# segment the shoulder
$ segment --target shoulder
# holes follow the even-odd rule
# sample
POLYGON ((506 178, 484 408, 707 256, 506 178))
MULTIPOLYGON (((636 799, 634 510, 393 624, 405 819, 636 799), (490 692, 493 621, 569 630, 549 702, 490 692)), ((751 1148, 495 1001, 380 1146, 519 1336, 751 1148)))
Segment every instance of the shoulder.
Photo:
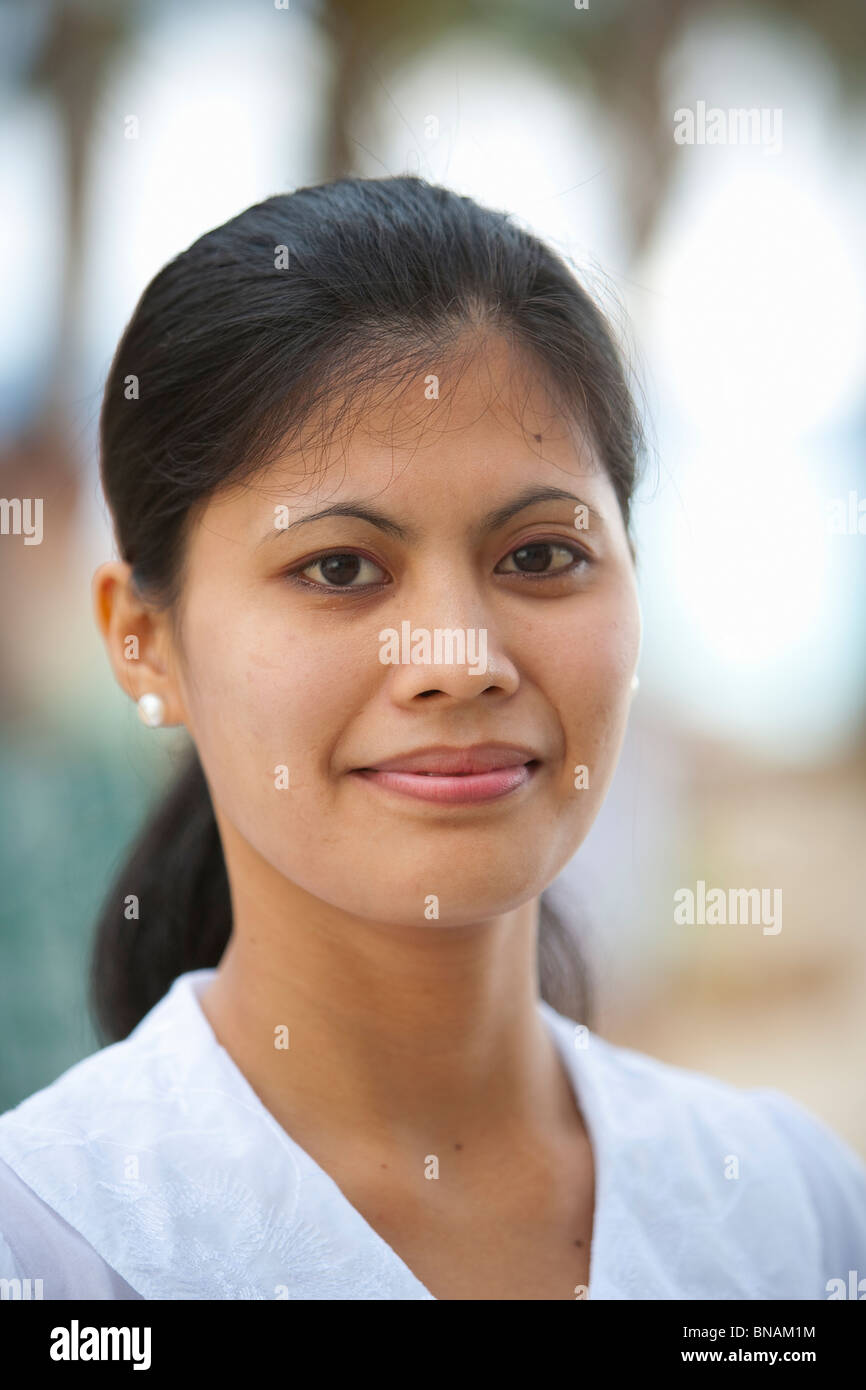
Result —
POLYGON ((863 1200, 866 1196, 866 1163, 845 1140, 801 1102, 775 1087, 741 1087, 708 1074, 670 1063, 594 1036, 593 1040, 611 1082, 615 1079, 636 1098, 641 1092, 675 1106, 686 1126, 712 1136, 721 1134, 730 1120, 740 1118, 752 1128, 756 1138, 767 1137, 782 1145, 803 1176, 816 1200, 823 1206, 822 1193, 863 1200))
POLYGON ((792 1246, 810 1254, 816 1280, 814 1298, 851 1298, 849 1273, 856 1271, 854 1282, 866 1277, 866 1164, 831 1128, 800 1103, 778 1089, 766 1087, 743 1088, 690 1069, 669 1064, 630 1049, 603 1043, 598 1050, 613 1093, 629 1096, 632 1117, 644 1117, 648 1135, 657 1131, 649 1113, 655 1106, 664 1117, 669 1143, 677 1143, 681 1167, 684 1159, 692 1169, 692 1180, 680 1178, 685 1190, 703 1190, 695 1176, 707 1173, 706 1196, 715 1196, 716 1177, 736 1181, 737 1198, 717 1204, 719 1212, 731 1217, 738 1206, 744 1218, 742 1225, 758 1259, 781 1248, 793 1234, 792 1246))
POLYGON ((127 1038, 99 1050, 71 1066, 55 1080, 0 1116, 0 1279, 4 1297, 18 1297, 31 1279, 31 1297, 139 1297, 121 1276, 115 1260, 118 1222, 128 1219, 136 1194, 149 1175, 148 1163, 181 1085, 184 1056, 194 1065, 195 1040, 185 1027, 177 995, 169 992, 127 1038))
POLYGON ((820 1230, 828 1299, 866 1298, 866 1164, 847 1142, 804 1105, 775 1088, 755 1088, 750 1094, 782 1136, 803 1179, 820 1230))
POLYGON ((0 1157, 17 1169, 16 1154, 28 1150, 35 1161, 48 1141, 72 1161, 77 1149, 99 1132, 105 1120, 121 1107, 132 1112, 169 1080, 171 1070, 164 1030, 152 1027, 164 1006, 163 1000, 126 1039, 102 1048, 72 1065, 51 1083, 28 1096, 13 1108, 0 1115, 0 1157))
POLYGON ((35 1092, 0 1116, 0 1158, 12 1163, 13 1152, 27 1143, 35 1158, 48 1141, 65 1148, 71 1158, 76 1147, 113 1125, 114 1117, 122 1111, 134 1147, 136 1134, 149 1114, 148 1102, 164 1103, 179 1091, 181 1082, 192 1075, 216 1044, 205 1028, 191 998, 190 983, 192 975, 178 977, 171 988, 125 1039, 103 1047, 74 1064, 48 1085, 35 1092))
POLYGON ((775 1088, 745 1088, 616 1044, 563 1018, 560 1036, 573 1049, 572 1069, 601 1150, 600 1164, 609 1186, 618 1187, 624 1237, 627 1223, 643 1223, 649 1233, 648 1245, 669 1243, 672 1266, 674 1247, 690 1288, 702 1278, 701 1260, 731 1270, 731 1293, 696 1296, 795 1297, 819 1298, 848 1297, 849 1273, 866 1280, 866 1164, 832 1129, 801 1104, 775 1088))
POLYGON ((0 1162, 0 1300, 136 1299, 141 1298, 76 1230, 48 1205, 4 1162, 0 1162))
POLYGON ((743 1087, 706 1073, 671 1063, 590 1034, 594 1076, 615 1091, 628 1095, 637 1114, 660 1104, 678 1115, 686 1129, 720 1138, 731 1123, 741 1122, 759 1138, 764 1137, 786 1148, 810 1181, 835 1174, 843 1188, 857 1193, 866 1176, 866 1165, 853 1149, 804 1105, 778 1089, 770 1087, 743 1087))
MULTIPOLYGON (((337 1189, 281 1129, 217 1041, 196 1001, 194 971, 179 979, 129 1036, 87 1057, 0 1117, 0 1160, 21 1182, 14 1199, 20 1212, 50 1209, 42 1218, 63 1276, 74 1279, 78 1256, 64 1227, 71 1227, 108 1267, 144 1298, 270 1297, 298 1264, 291 1253, 315 1245, 308 1223, 321 1211, 337 1232, 342 1209, 337 1189)), ((6 1247, 0 1269, 9 1278, 23 1278, 35 1262, 8 1225, 0 1193, 0 1232, 6 1247)))

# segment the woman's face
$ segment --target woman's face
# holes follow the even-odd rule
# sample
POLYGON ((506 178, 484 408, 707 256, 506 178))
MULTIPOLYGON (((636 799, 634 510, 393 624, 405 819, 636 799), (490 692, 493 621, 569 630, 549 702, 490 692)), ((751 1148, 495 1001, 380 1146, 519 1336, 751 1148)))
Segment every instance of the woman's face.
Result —
POLYGON ((640 616, 629 546, 613 487, 589 449, 555 412, 542 381, 496 338, 456 381, 440 366, 438 400, 426 374, 409 384, 399 399, 370 410, 315 464, 295 453, 243 487, 211 499, 190 533, 168 718, 184 720, 197 746, 224 837, 230 874, 240 845, 245 863, 280 875, 335 908, 388 924, 466 925, 510 911, 543 891, 581 844, 600 807, 621 747, 640 642, 640 616), (387 778, 360 771, 432 746, 466 747, 495 741, 519 746, 518 770, 474 779, 387 778), (366 508, 387 518, 387 527, 351 514, 304 519, 333 506, 366 508), (568 495, 519 506, 528 489, 557 488, 568 495), (438 899, 438 918, 427 907, 432 894, 438 899), (399 635, 389 649, 386 629, 399 635))

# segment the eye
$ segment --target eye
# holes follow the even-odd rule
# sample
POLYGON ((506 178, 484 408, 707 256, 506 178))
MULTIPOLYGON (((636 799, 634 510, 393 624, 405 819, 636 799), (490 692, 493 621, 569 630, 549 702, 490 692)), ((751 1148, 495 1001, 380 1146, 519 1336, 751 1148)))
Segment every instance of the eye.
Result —
MULTIPOLYGON (((303 568, 287 573, 285 577, 296 584, 312 589, 338 591, 359 592, 382 583, 374 575, 361 583, 354 582, 364 571, 365 564, 372 572, 384 573, 380 567, 367 557, 357 553, 337 551, 324 553, 308 562, 303 568), (319 579, 305 577, 311 572, 318 571, 319 579)), ((525 543, 506 556, 507 560, 514 559, 520 568, 504 571, 497 566, 497 572, 516 574, 530 581, 552 579, 578 573, 592 563, 591 557, 580 547, 563 542, 540 540, 525 543), (553 570, 549 568, 551 559, 557 551, 567 561, 553 570)))
POLYGON ((516 573, 527 579, 544 579, 560 577, 570 573, 577 573, 592 562, 591 558, 582 548, 563 542, 556 542, 549 540, 538 540, 525 543, 510 553, 505 559, 513 559, 525 568, 503 572, 516 573), (552 555, 557 551, 566 557, 569 562, 553 570, 548 569, 552 555))
POLYGON ((295 582, 315 588, 326 589, 360 589, 380 581, 373 579, 361 584, 352 584, 365 564, 381 574, 381 568, 365 556, 352 552, 329 552, 316 558, 301 569, 286 576, 295 582), (308 571, 318 570, 325 582, 302 578, 308 571))

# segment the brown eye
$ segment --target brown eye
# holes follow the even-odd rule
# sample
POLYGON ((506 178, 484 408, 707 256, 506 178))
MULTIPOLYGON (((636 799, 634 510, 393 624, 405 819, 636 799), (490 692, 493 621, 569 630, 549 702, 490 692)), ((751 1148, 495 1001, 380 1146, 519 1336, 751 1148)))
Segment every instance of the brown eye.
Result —
POLYGON ((569 572, 577 572, 590 562, 586 553, 579 548, 562 542, 542 541, 534 541, 525 544, 512 551, 505 559, 514 559, 519 568, 505 572, 524 574, 528 576, 549 577, 561 576, 569 572), (552 557, 556 551, 566 558, 567 563, 561 564, 555 569, 550 568, 552 557))
POLYGON ((300 583, 322 589, 347 589, 362 588, 369 584, 382 582, 374 576, 368 577, 360 584, 354 583, 365 566, 381 575, 381 569, 365 556, 352 552, 330 552, 316 558, 300 570, 289 576, 300 583), (301 578, 311 572, 318 572, 319 578, 301 578))

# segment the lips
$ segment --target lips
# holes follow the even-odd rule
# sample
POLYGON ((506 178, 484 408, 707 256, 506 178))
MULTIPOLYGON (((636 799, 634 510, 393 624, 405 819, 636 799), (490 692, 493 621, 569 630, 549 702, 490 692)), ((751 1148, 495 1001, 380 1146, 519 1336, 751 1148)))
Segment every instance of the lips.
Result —
POLYGON ((455 748, 442 745, 433 746, 383 760, 356 770, 365 772, 386 771, 435 776, 471 776, 510 767, 520 767, 527 763, 538 761, 538 755, 531 749, 517 745, 498 743, 489 743, 466 748, 455 748))

